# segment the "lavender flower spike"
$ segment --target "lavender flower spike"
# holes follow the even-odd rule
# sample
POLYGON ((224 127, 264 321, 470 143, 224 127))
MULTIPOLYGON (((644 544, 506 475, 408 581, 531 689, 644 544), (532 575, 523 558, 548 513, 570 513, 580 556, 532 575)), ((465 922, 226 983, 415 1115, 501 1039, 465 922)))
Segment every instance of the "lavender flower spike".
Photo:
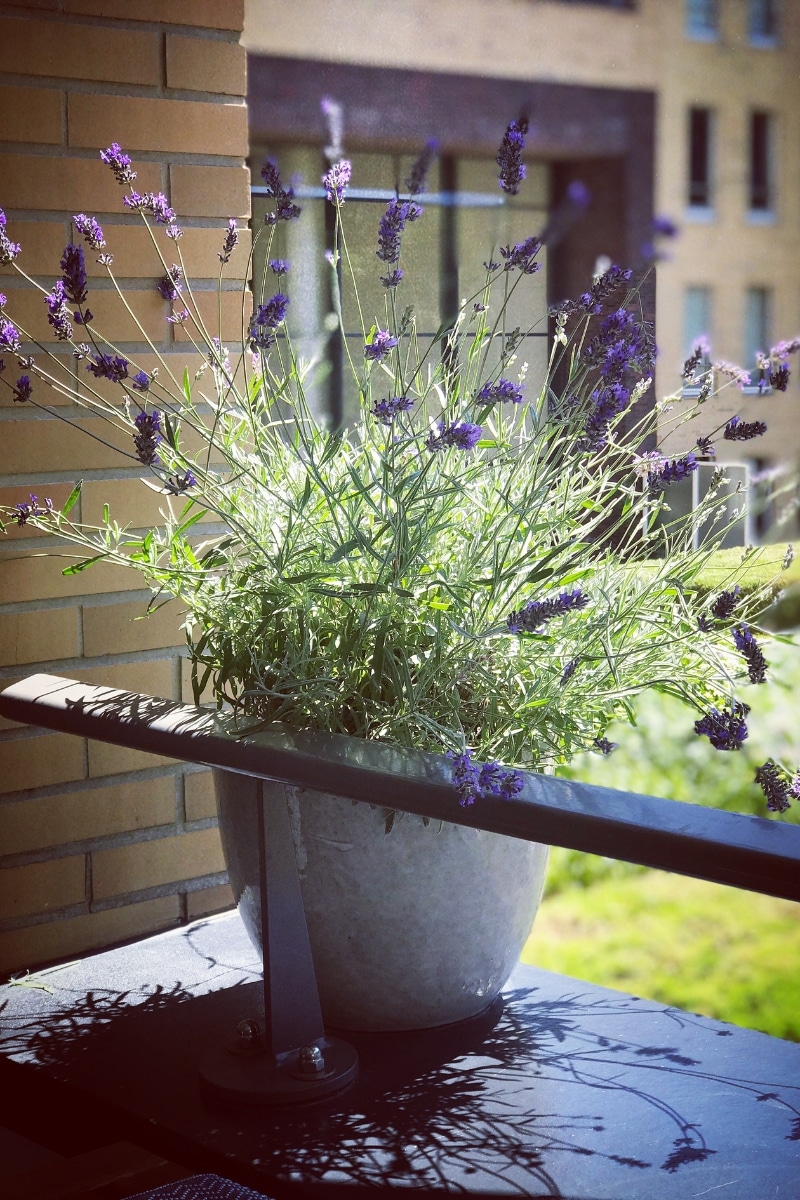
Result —
POLYGON ((748 737, 748 730, 744 719, 750 710, 748 705, 734 700, 719 711, 715 706, 693 725, 697 736, 708 736, 711 743, 716 749, 733 751, 740 750, 743 742, 748 737))
POLYGON ((486 403, 511 401, 516 404, 523 403, 523 393, 521 387, 506 379, 501 378, 495 383, 486 382, 477 394, 477 401, 486 403))
POLYGON ((12 353, 16 353, 19 349, 20 345, 20 337, 19 330, 15 327, 11 321, 4 318, 0 320, 0 352, 5 351, 12 353))
POLYGON ((466 451, 472 450, 480 439, 482 432, 481 426, 467 422, 458 422, 451 424, 440 422, 438 426, 438 433, 431 431, 426 441, 426 446, 431 452, 453 447, 466 451))
POLYGON ((230 260, 231 255, 238 242, 239 236, 236 222, 233 218, 228 221, 228 229, 223 242, 222 252, 218 252, 218 258, 222 264, 227 264, 230 260))
POLYGON ((589 599, 579 587, 569 591, 563 591, 556 597, 543 600, 531 600, 519 610, 513 611, 508 615, 506 622, 510 633, 543 633, 546 623, 556 617, 584 607, 589 603, 589 599))
POLYGON ((21 250, 20 244, 12 242, 5 233, 6 221, 5 213, 0 208, 0 264, 5 264, 9 263, 18 256, 21 250))
POLYGON ((70 244, 65 247, 60 263, 63 273, 63 281, 66 297, 72 304, 81 305, 87 298, 87 281, 84 252, 81 246, 70 244))
POLYGON ((85 239, 87 243, 92 249, 101 250, 106 244, 102 228, 94 217, 90 217, 82 213, 73 216, 73 222, 77 230, 85 239))
POLYGON ((389 351, 398 345, 398 339, 390 335, 388 331, 378 329, 374 333, 371 342, 366 344, 364 348, 364 357, 369 361, 381 361, 385 358, 389 351))
POLYGON ((763 421, 745 422, 735 415, 726 424, 723 435, 726 440, 737 441, 746 441, 762 435, 767 431, 767 425, 763 421))
POLYGON ((502 190, 511 195, 518 194, 520 184, 526 175, 526 168, 522 161, 522 155, 529 126, 526 118, 522 116, 519 120, 510 122, 504 135, 496 160, 500 168, 499 183, 502 190))
POLYGON ((131 160, 129 156, 123 153, 118 143, 114 142, 105 150, 100 152, 101 160, 110 167, 118 183, 123 185, 132 183, 136 176, 136 172, 131 170, 131 160))
POLYGON ((766 798, 767 808, 771 811, 782 813, 789 809, 789 797, 794 794, 784 775, 770 758, 762 766, 757 768, 755 774, 755 781, 762 789, 766 798))
POLYGON ((138 459, 142 464, 150 466, 154 465, 159 461, 156 449, 162 438, 160 430, 161 414, 155 409, 152 413, 140 412, 135 419, 137 432, 134 436, 134 443, 138 459))
POLYGON ((755 638, 748 628, 747 624, 743 622, 732 630, 733 639, 736 647, 742 654, 747 664, 749 678, 752 683, 760 684, 766 682, 766 671, 768 664, 755 638))
POLYGON ((333 165, 321 179, 326 190, 326 199, 332 203, 338 202, 343 204, 345 190, 350 181, 352 170, 352 164, 348 159, 343 159, 333 165))

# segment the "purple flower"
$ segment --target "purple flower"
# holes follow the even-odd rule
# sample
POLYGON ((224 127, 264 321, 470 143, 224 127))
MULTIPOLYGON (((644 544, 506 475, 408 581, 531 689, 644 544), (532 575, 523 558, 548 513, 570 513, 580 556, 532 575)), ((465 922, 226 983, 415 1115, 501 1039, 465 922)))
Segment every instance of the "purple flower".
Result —
POLYGON ((140 370, 132 377, 132 388, 138 392, 145 393, 149 390, 150 384, 150 378, 144 371, 140 370))
POLYGON ((404 275, 403 269, 395 268, 393 270, 384 275, 380 276, 380 280, 384 287, 389 288, 396 288, 402 280, 404 275))
POLYGON ((182 294, 182 288, 181 283, 184 277, 182 268, 178 264, 174 264, 169 268, 168 272, 156 286, 159 293, 166 301, 174 301, 182 294))
POLYGON ((710 349, 709 344, 706 338, 702 337, 695 343, 691 356, 685 362, 681 373, 683 378, 688 380, 694 378, 697 367, 707 360, 710 349))
POLYGON ((622 286, 630 282, 633 272, 629 269, 622 269, 616 265, 612 265, 606 272, 594 281, 589 291, 581 295, 577 301, 566 301, 554 307, 551 311, 554 314, 561 312, 569 313, 581 310, 591 314, 599 314, 606 299, 622 286))
POLYGON ((7 236, 5 230, 7 222, 4 211, 0 208, 0 264, 6 264, 10 262, 19 255, 21 248, 20 244, 12 242, 7 236))
POLYGON ((769 372, 769 384, 777 391, 786 392, 790 376, 790 371, 787 365, 782 365, 775 368, 771 368, 769 372))
POLYGON ((7 298, 4 293, 0 292, 0 310, 5 306, 7 302, 7 298))
POLYGON ((284 321, 289 303, 288 297, 281 293, 277 293, 265 304, 259 305, 251 320, 248 334, 250 347, 254 352, 267 349, 275 343, 275 337, 273 331, 284 321))
POLYGON ((751 382, 750 372, 731 363, 721 360, 713 363, 713 369, 718 372, 731 378, 739 389, 749 386, 751 382))
POLYGON ((795 784, 789 785, 783 772, 776 765, 773 760, 769 759, 762 766, 757 768, 755 774, 755 782, 759 784, 766 798, 767 808, 771 811, 782 813, 788 809, 790 796, 796 799, 795 784))
POLYGON ((365 344, 364 351, 365 358, 369 361, 381 361, 385 358, 389 351, 398 345, 398 339, 390 335, 388 331, 378 329, 374 332, 371 343, 365 344))
POLYGON ((176 241, 183 237, 183 230, 176 224, 170 224, 166 230, 166 236, 176 241))
POLYGON ((424 191, 428 172, 438 152, 439 144, 436 139, 432 139, 427 142, 425 147, 413 164, 409 175, 405 181, 406 190, 412 195, 416 195, 424 191))
POLYGON ((500 167, 499 182, 501 189, 511 195, 517 195, 520 184, 526 175, 526 168, 522 161, 522 155, 529 126, 527 118, 523 117, 518 120, 510 122, 506 130, 496 157, 496 161, 500 167))
MULTIPOLYGON (((522 274, 532 274, 540 269, 540 264, 535 262, 535 258, 541 248, 541 242, 538 238, 531 236, 520 243, 510 246, 500 248, 500 254, 505 259, 504 268, 507 272, 518 268, 522 274)), ((488 270, 498 265, 493 263, 488 265, 488 270)))
POLYGON ((72 304, 80 305, 87 299, 87 280, 84 255, 82 246, 71 244, 65 247, 60 263, 63 274, 63 280, 66 297, 72 304))
POLYGON ((51 293, 46 294, 45 301, 48 308, 48 321, 55 331, 56 337, 60 340, 71 340, 73 335, 73 329, 70 319, 70 313, 65 301, 65 283, 60 280, 55 284, 51 293))
POLYGON ((185 307, 180 310, 171 314, 167 318, 168 323, 175 325, 182 325, 189 319, 190 315, 189 310, 185 307))
POLYGON ((266 195, 276 200, 276 208, 274 212, 267 213, 265 217, 265 224, 273 225, 282 220, 286 221, 296 219, 300 216, 301 210, 293 201, 294 191, 291 187, 283 189, 277 164, 273 159, 268 159, 262 167, 261 174, 266 186, 266 195))
POLYGON ((647 478, 648 491, 652 494, 658 494, 664 487, 688 478, 691 473, 697 470, 698 464, 694 454, 690 452, 679 459, 671 461, 664 461, 657 471, 648 473, 647 478))
POLYGON ((120 356, 113 357, 109 354, 97 353, 85 368, 97 378, 105 378, 113 382, 119 382, 128 377, 128 360, 120 356))
POLYGON ((76 311, 73 314, 74 323, 80 326, 85 326, 91 323, 94 318, 94 313, 88 308, 86 308, 83 313, 76 311))
POLYGON ((402 201, 398 199, 391 199, 379 223, 377 256, 380 260, 389 264, 396 264, 400 257, 401 236, 407 221, 414 221, 422 215, 423 210, 421 206, 412 201, 402 201))
POLYGON ((162 439, 160 428, 161 414, 155 409, 152 413, 140 412, 135 419, 137 432, 134 436, 134 443, 139 461, 145 465, 152 466, 158 462, 157 447, 162 439))
POLYGON ((336 202, 343 203, 345 190, 350 181, 353 166, 349 160, 343 159, 329 167, 329 171, 322 176, 322 182, 326 190, 326 199, 332 203, 336 202))
POLYGON ((523 402, 523 393, 521 387, 506 379, 501 378, 496 383, 486 382, 476 396, 477 401, 486 403, 497 402, 510 402, 518 404, 523 402))
POLYGON ((450 447, 455 447, 464 451, 472 450, 480 439, 482 432, 481 426, 467 422, 459 422, 447 424, 441 421, 438 425, 438 434, 431 431, 426 440, 426 447, 433 452, 450 447))
POLYGON ((566 198, 570 204, 580 209, 585 209, 591 204, 591 193, 588 187, 580 180, 574 180, 568 186, 566 192, 566 198))
POLYGON ((714 707, 693 725, 697 736, 708 736, 711 743, 716 749, 733 751, 741 749, 741 745, 748 735, 747 727, 744 719, 750 710, 748 705, 734 700, 719 710, 714 707))
POLYGON ((400 396, 380 400, 374 403, 371 410, 372 414, 384 425, 391 425, 395 416, 399 413, 409 411, 414 407, 414 401, 412 397, 406 396, 400 396))
POLYGON ((168 477, 165 487, 171 493, 176 495, 184 493, 191 488, 197 485, 197 478, 188 470, 184 473, 177 473, 168 477))
POLYGON ((6 351, 11 353, 15 353, 19 350, 20 344, 20 337, 19 330, 14 326, 12 322, 4 318, 0 318, 0 351, 6 351))
POLYGON ((123 198, 123 203, 133 211, 150 213, 158 224, 168 225, 172 226, 176 220, 176 215, 163 193, 147 193, 141 194, 134 191, 123 198))
POLYGON ((729 420, 724 429, 723 436, 726 440, 737 441, 747 441, 764 434, 768 427, 763 421, 743 422, 738 416, 734 416, 729 420))
POLYGON ((287 260, 279 259, 271 259, 269 262, 269 266, 271 270, 277 277, 281 277, 289 272, 290 266, 289 262, 287 260))
POLYGON ((737 584, 730 590, 721 592, 712 605, 711 610, 712 616, 719 621, 725 620, 729 618, 738 604, 741 592, 741 587, 737 584))
POLYGON ((735 646, 742 654, 747 664, 749 678, 752 683, 758 684, 766 682, 766 671, 768 664, 755 638, 749 629, 746 623, 742 623, 738 626, 733 628, 732 633, 735 646))
POLYGON ((673 238, 677 236, 678 232, 678 228, 670 218, 662 215, 658 215, 653 218, 651 227, 654 235, 660 237, 673 238))
POLYGON ((29 519, 46 515, 53 510, 52 500, 48 498, 45 499, 45 508, 40 508, 38 502, 38 498, 35 494, 30 494, 29 499, 29 503, 23 502, 16 504, 12 510, 12 516, 19 527, 25 526, 29 519))
POLYGON ((101 250, 106 244, 102 228, 94 217, 90 217, 82 213, 73 216, 73 221, 78 232, 83 235, 87 243, 92 249, 101 250))
POLYGON ((565 685, 574 673, 578 664, 578 659, 571 659, 566 664, 563 669, 560 680, 561 687, 565 685))
POLYGON ((609 755, 613 750, 617 748, 618 743, 613 743, 603 736, 601 737, 596 737, 593 741, 593 747, 598 751, 605 756, 609 755))
POLYGON ((239 237, 236 220, 229 218, 228 225, 228 229, 223 242, 222 252, 218 252, 218 258, 222 264, 228 264, 232 253, 238 242, 239 237))
POLYGON ((136 172, 130 169, 131 161, 129 156, 123 153, 118 143, 114 142, 105 150, 100 152, 101 160, 110 167, 118 183, 122 185, 131 183, 136 177, 136 172))
POLYGON ((479 764, 473 761, 473 751, 467 749, 464 753, 457 755, 450 751, 448 755, 453 761, 452 782, 459 795, 459 802, 462 807, 470 806, 477 800, 488 794, 505 799, 511 799, 521 791, 524 785, 522 775, 518 771, 505 768, 495 761, 483 764, 479 764))
POLYGON ((630 399, 630 393, 621 383, 616 382, 602 388, 594 390, 589 397, 594 406, 588 415, 581 443, 581 448, 592 451, 602 449, 606 444, 608 427, 613 418, 623 411, 630 399))
POLYGON ((31 398, 32 390, 30 378, 28 375, 22 375, 17 379, 14 391, 13 402, 24 402, 31 398))
POLYGON ((716 458, 716 452, 710 437, 702 435, 697 438, 696 445, 697 452, 703 457, 708 458, 716 458))
POLYGON ((530 600, 519 610, 511 612, 506 619, 509 633, 543 633, 547 623, 554 618, 584 607, 589 603, 589 599, 579 587, 569 591, 562 591, 558 596, 544 600, 530 600))

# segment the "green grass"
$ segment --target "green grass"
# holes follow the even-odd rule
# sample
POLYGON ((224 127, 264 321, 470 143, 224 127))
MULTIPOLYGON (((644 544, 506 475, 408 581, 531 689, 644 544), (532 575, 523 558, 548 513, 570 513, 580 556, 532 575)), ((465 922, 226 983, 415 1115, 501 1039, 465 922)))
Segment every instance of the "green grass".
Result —
POLYGON ((587 889, 571 888, 544 900, 522 955, 524 961, 559 973, 800 1042, 800 905, 650 870, 625 878, 606 878, 587 889))
MULTIPOLYGON (((646 869, 604 858, 553 848, 544 901, 522 958, 548 969, 800 1042, 800 905, 646 869)), ((769 683, 743 689, 743 696, 751 705, 750 736, 739 753, 716 752, 693 732, 694 713, 673 698, 648 693, 637 701, 637 726, 615 723, 607 735, 620 746, 611 756, 582 755, 559 774, 609 787, 766 816, 764 798, 753 780, 754 769, 772 755, 792 767, 800 766, 800 724, 797 701, 800 690, 800 636, 794 635, 791 643, 768 647, 769 683)), ((787 815, 770 820, 800 823, 800 802, 787 815)))

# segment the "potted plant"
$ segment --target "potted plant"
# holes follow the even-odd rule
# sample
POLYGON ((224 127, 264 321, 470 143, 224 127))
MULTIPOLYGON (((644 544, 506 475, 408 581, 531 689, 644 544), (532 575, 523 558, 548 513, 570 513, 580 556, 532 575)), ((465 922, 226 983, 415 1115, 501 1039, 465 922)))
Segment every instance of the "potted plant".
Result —
MULTIPOLYGON (((484 282, 426 347, 418 337, 414 312, 403 304, 403 243, 424 214, 419 198, 435 147, 428 146, 376 228, 375 270, 384 286, 381 311, 361 313, 361 342, 343 339, 344 355, 360 398, 360 415, 349 428, 331 428, 308 400, 315 364, 301 359, 285 326, 292 293, 289 263, 270 257, 276 228, 301 216, 295 195, 271 160, 262 169, 271 208, 255 240, 266 240, 265 277, 249 295, 241 343, 228 349, 204 322, 180 255, 180 227, 165 195, 137 192, 130 159, 115 143, 100 155, 125 190, 123 202, 150 229, 161 293, 206 363, 176 379, 167 360, 149 375, 103 336, 92 317, 84 254, 86 245, 114 280, 111 250, 95 217, 77 213, 54 289, 40 288, 54 335, 80 361, 81 387, 76 391, 60 357, 34 342, 0 301, 1 380, 18 402, 46 406, 53 387, 125 433, 128 451, 163 497, 162 523, 144 531, 128 528, 107 511, 99 527, 72 519, 80 483, 60 511, 33 496, 6 510, 6 520, 47 530, 79 548, 71 573, 99 560, 131 566, 160 597, 181 599, 196 698, 209 686, 252 736, 271 721, 450 754, 454 805, 479 804, 486 792, 513 797, 524 786, 518 768, 550 772, 586 748, 609 754, 606 726, 646 687, 672 693, 696 710, 695 731, 721 751, 737 751, 747 735, 747 706, 738 691, 764 681, 767 665, 752 619, 770 598, 771 586, 747 590, 748 553, 713 595, 697 581, 726 528, 718 503, 723 468, 699 508, 683 518, 669 512, 669 490, 713 452, 713 438, 690 439, 677 458, 641 449, 665 422, 687 423, 693 405, 674 397, 674 409, 647 398, 655 350, 629 271, 612 266, 579 297, 550 312, 554 335, 545 377, 532 380, 520 355, 526 334, 549 315, 531 312, 529 327, 509 327, 508 313, 540 266, 541 238, 485 249, 484 282), (699 523, 706 531, 698 550, 691 535, 699 523)), ((324 1012, 333 1025, 366 1028, 430 1026, 472 1014, 486 1005, 505 982, 525 940, 541 893, 545 848, 389 812, 382 808, 287 790, 324 1012)), ((229 777, 220 783, 221 821, 234 886, 253 927, 252 845, 229 777)), ((351 165, 342 159, 323 177, 337 232, 327 253, 335 287, 349 274, 346 198, 351 165)), ((523 182, 524 121, 510 123, 498 153, 500 187, 513 195, 523 182)), ((757 773, 770 809, 783 810, 800 789, 789 770, 769 760, 757 773)), ((756 437, 764 426, 732 418, 718 433, 736 441, 756 437)), ((772 360, 773 387, 785 387, 792 343, 783 343, 772 360)), ((698 351, 684 371, 699 404, 707 398, 698 351)), ((19 247, 1 217, 0 258, 19 269, 19 247)), ((219 251, 221 273, 238 247, 237 223, 229 221, 219 251)), ((567 198, 568 218, 586 202, 579 186, 567 198)))

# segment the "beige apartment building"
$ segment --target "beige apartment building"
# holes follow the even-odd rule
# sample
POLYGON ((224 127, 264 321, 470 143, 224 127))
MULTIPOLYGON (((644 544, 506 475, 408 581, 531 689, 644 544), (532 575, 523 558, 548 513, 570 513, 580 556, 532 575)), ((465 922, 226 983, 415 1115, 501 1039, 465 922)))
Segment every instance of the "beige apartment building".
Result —
MULTIPOLYGON (((400 7, 364 0, 298 0, 289 7, 275 0, 254 0, 246 6, 244 41, 249 54, 251 145, 290 138, 295 146, 313 135, 298 117, 287 123, 281 103, 294 78, 293 101, 328 88, 345 92, 344 127, 348 149, 369 147, 376 154, 411 149, 409 108, 419 111, 433 91, 447 111, 437 114, 444 147, 455 156, 461 179, 492 180, 492 142, 500 128, 499 99, 531 105, 531 207, 553 204, 568 175, 584 177, 595 192, 595 203, 548 287, 549 297, 585 284, 594 257, 607 256, 635 267, 651 212, 669 216, 681 230, 657 270, 658 393, 662 397, 680 387, 680 368, 696 337, 708 336, 712 358, 755 369, 755 353, 800 333, 800 5, 794 0, 409 0, 400 7), (465 133, 447 135, 455 112, 465 133), (629 145, 635 139, 652 142, 652 165, 643 145, 629 145)), ((800 422, 797 418, 798 371, 785 394, 743 396, 733 384, 707 406, 703 430, 695 422, 690 433, 708 432, 733 414, 768 422, 768 434, 745 447, 722 443, 719 456, 739 460, 745 448, 758 466, 794 460, 800 453, 800 422)), ((663 429, 665 450, 686 438, 663 429)))

